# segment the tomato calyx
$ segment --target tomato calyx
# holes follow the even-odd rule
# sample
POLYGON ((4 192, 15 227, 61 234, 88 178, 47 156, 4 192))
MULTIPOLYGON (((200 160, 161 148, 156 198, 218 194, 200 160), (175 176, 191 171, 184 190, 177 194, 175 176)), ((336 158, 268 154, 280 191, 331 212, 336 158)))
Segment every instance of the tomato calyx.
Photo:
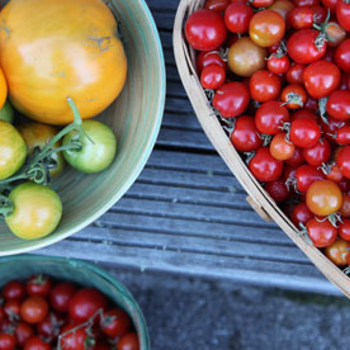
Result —
POLYGON ((325 124, 329 125, 329 123, 326 106, 327 104, 328 98, 326 97, 324 98, 320 98, 319 101, 318 106, 319 110, 319 114, 322 120, 325 124))
POLYGON ((11 215, 14 211, 14 205, 12 201, 8 199, 5 195, 2 195, 0 191, 0 216, 2 217, 6 217, 11 215))
POLYGON ((326 217, 322 218, 320 218, 316 216, 315 219, 319 222, 321 223, 327 221, 327 220, 336 228, 338 228, 340 223, 342 223, 342 215, 338 212, 336 212, 331 214, 326 217))
POLYGON ((291 92, 287 94, 287 98, 285 102, 281 104, 281 106, 292 105, 296 105, 300 106, 301 109, 304 105, 302 98, 300 94, 293 92, 291 92))

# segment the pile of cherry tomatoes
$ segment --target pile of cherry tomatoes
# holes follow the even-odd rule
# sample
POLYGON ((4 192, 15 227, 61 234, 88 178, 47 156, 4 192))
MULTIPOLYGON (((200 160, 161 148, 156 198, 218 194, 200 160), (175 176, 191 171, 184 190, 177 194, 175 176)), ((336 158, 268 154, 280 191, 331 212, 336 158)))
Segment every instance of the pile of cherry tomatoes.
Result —
POLYGON ((125 350, 139 350, 139 341, 129 316, 124 310, 112 306, 107 297, 97 290, 92 288, 81 288, 69 282, 62 282, 54 281, 46 275, 34 275, 24 282, 16 280, 7 283, 1 291, 0 322, 0 350, 22 349, 27 350, 48 350, 52 349, 77 350, 106 350, 110 349, 125 350))
POLYGON ((261 182, 268 193, 281 206, 308 241, 318 248, 323 248, 327 256, 337 265, 346 267, 350 262, 350 55, 350 2, 345 0, 220 0, 207 0, 204 9, 199 9, 190 15, 185 26, 185 34, 188 42, 197 52, 197 67, 201 82, 219 119, 228 131, 233 145, 241 153, 253 175, 261 182))

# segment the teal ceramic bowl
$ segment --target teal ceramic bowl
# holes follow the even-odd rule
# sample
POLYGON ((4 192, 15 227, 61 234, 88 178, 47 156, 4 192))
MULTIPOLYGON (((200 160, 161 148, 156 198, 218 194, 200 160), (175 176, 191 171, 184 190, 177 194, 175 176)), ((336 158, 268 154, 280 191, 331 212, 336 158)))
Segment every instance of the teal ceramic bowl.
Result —
POLYGON ((43 273, 59 280, 71 281, 80 285, 96 288, 109 297, 111 301, 126 311, 131 317, 134 325, 139 337, 140 347, 141 350, 151 350, 150 343, 146 322, 143 315, 137 303, 127 288, 104 270, 94 265, 82 261, 59 258, 40 256, 32 256, 25 255, 17 257, 0 258, 0 274, 1 278, 0 285, 0 289, 8 282, 15 279, 25 279, 34 274, 43 273))
POLYGON ((118 19, 120 26, 120 32, 128 58, 129 69, 126 85, 122 93, 111 106, 97 118, 111 126, 118 138, 118 154, 112 166, 104 172, 96 175, 85 175, 67 167, 63 175, 53 182, 52 186, 59 194, 63 203, 63 219, 55 232, 46 238, 35 241, 24 241, 17 238, 11 233, 4 221, 0 219, 0 256, 22 253, 43 247, 59 241, 79 231, 97 219, 119 200, 134 182, 142 170, 153 149, 160 127, 163 114, 165 98, 165 70, 163 52, 158 32, 151 14, 144 0, 104 0, 118 19))

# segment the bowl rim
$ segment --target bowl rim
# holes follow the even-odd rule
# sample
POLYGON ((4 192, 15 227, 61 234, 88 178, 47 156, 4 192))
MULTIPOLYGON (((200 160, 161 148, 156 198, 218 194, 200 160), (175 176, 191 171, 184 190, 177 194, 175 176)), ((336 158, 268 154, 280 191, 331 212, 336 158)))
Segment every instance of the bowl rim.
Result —
POLYGON ((143 149, 138 161, 135 163, 128 179, 116 194, 111 197, 103 206, 87 219, 75 226, 63 232, 56 237, 50 235, 40 240, 34 241, 36 240, 27 241, 29 244, 23 247, 11 248, 5 251, 0 251, 0 257, 4 257, 29 252, 50 246, 63 240, 82 230, 94 222, 111 208, 114 204, 120 200, 135 182, 143 170, 153 150, 160 131, 164 113, 166 94, 166 72, 163 48, 162 45, 158 29, 151 11, 148 6, 145 0, 138 0, 138 2, 145 15, 145 19, 152 30, 157 48, 158 59, 161 64, 159 68, 160 75, 159 102, 154 124, 153 129, 143 149))
POLYGON ((43 263, 48 260, 52 263, 59 265, 68 265, 74 269, 79 269, 83 268, 92 273, 97 275, 113 286, 127 304, 132 305, 135 311, 137 321, 141 328, 142 332, 138 334, 141 344, 145 346, 144 350, 151 350, 150 338, 146 321, 143 313, 138 303, 127 287, 103 268, 89 262, 83 260, 52 256, 42 255, 36 255, 22 254, 24 255, 4 257, 0 259, 0 265, 16 263, 29 264, 33 262, 38 264, 43 263))

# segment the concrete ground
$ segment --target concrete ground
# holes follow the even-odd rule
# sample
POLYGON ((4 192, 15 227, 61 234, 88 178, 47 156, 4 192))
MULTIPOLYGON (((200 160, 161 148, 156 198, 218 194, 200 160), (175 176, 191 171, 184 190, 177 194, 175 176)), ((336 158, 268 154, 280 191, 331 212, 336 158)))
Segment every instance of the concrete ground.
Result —
POLYGON ((350 324, 350 302, 344 298, 292 292, 239 285, 226 281, 211 281, 180 276, 176 277, 158 273, 133 271, 121 269, 114 270, 113 274, 129 288, 140 305, 147 319, 152 339, 152 350, 278 350, 324 350, 344 350, 350 348, 350 335, 347 331, 350 324))

